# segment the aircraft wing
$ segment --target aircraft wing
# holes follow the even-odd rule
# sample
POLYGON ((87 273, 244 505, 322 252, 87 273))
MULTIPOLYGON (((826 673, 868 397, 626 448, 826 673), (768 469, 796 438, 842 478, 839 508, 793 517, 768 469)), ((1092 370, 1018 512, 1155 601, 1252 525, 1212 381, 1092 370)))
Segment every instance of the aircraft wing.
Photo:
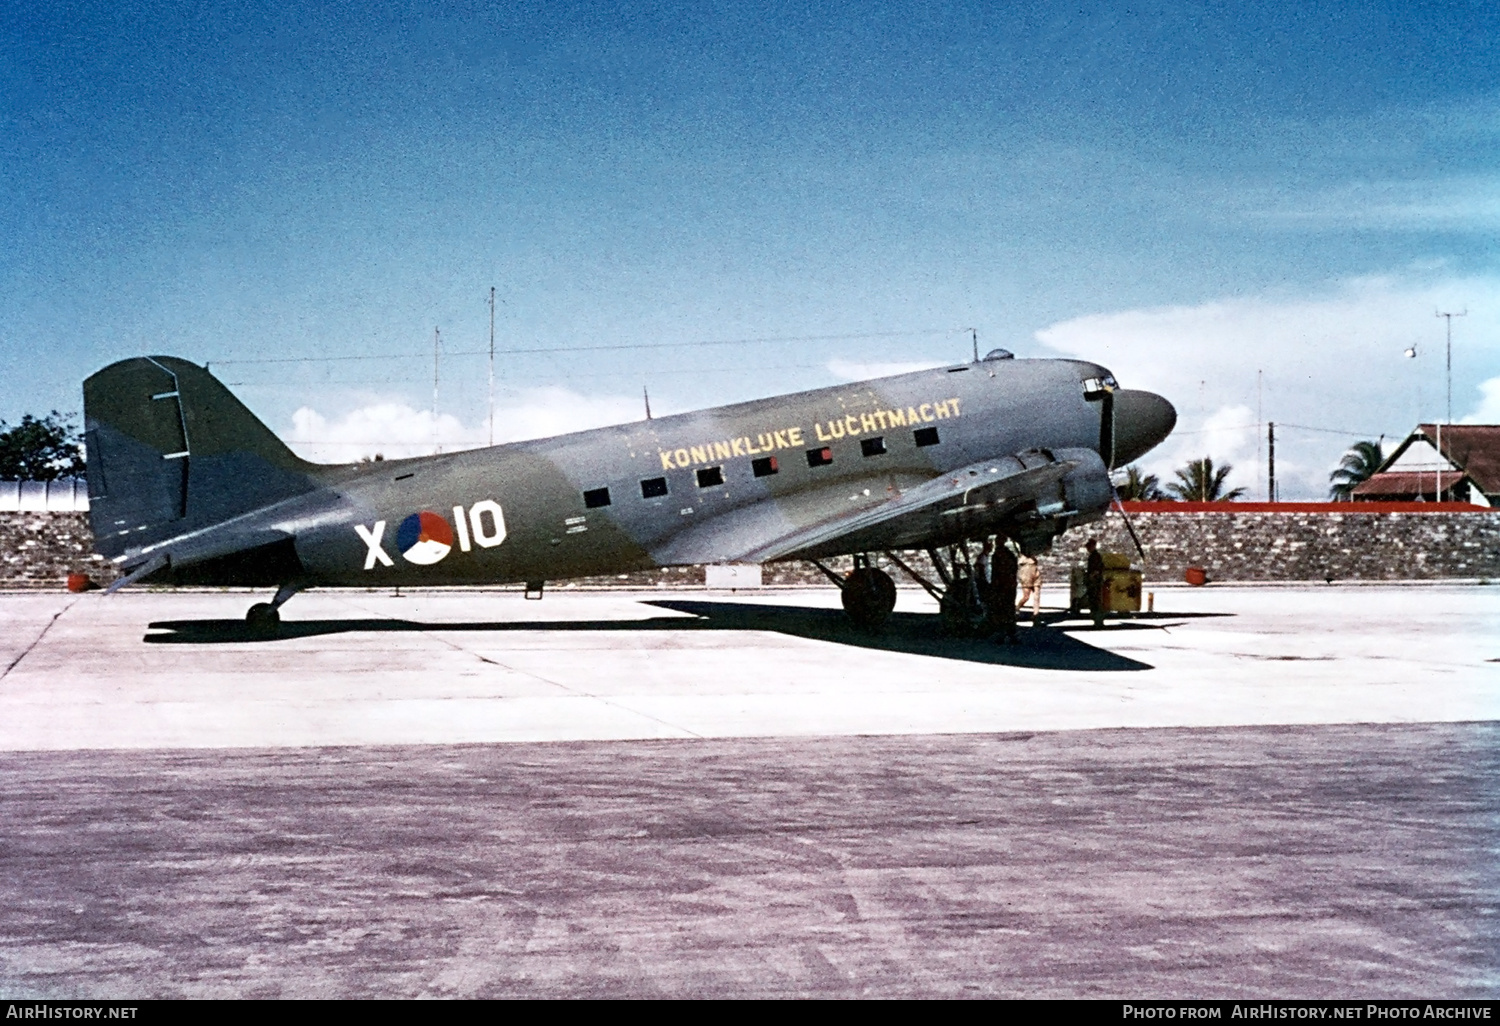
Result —
POLYGON ((797 558, 815 558, 852 552, 935 546, 975 535, 1023 514, 1053 516, 1076 512, 1065 509, 1063 480, 1087 462, 1100 462, 1093 451, 1065 450, 1056 453, 1036 451, 974 463, 905 488, 876 478, 868 490, 844 481, 834 497, 821 490, 809 494, 808 501, 768 500, 708 521, 701 527, 681 532, 652 553, 663 563, 767 562, 797 558), (841 505, 845 509, 812 520, 799 515, 802 509, 823 510, 841 505))

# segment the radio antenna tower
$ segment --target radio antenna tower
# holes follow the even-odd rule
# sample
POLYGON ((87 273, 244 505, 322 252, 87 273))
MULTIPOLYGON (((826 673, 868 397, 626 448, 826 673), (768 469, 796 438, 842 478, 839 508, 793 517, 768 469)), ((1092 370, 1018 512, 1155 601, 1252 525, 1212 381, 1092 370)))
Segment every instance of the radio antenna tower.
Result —
POLYGON ((1452 425, 1452 318, 1466 316, 1467 312, 1466 308, 1461 312, 1436 312, 1436 316, 1446 320, 1446 364, 1447 386, 1447 411, 1446 422, 1452 425))
POLYGON ((440 332, 435 326, 434 333, 434 372, 433 379, 432 428, 435 453, 440 453, 441 449, 438 422, 439 370, 440 332))
POLYGON ((489 426, 488 441, 489 446, 494 446, 494 366, 495 344, 495 316, 496 288, 492 285, 489 299, 490 317, 488 384, 488 422, 489 426))
MULTIPOLYGON (((1452 418, 1452 318, 1466 316, 1467 312, 1466 308, 1460 312, 1449 312, 1437 311, 1436 316, 1446 320, 1446 423, 1451 426, 1452 418)), ((1442 471, 1447 458, 1444 452, 1442 440, 1443 424, 1439 424, 1436 429, 1437 439, 1436 447, 1438 452, 1438 471, 1436 477, 1434 501, 1442 501, 1442 471)))

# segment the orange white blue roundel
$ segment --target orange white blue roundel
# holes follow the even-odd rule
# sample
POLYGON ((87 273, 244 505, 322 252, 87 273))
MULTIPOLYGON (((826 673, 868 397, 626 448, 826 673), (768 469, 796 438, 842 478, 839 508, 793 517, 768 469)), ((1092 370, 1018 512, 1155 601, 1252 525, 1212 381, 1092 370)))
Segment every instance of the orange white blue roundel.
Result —
POLYGON ((429 565, 437 563, 449 553, 453 544, 453 533, 447 519, 430 511, 422 511, 407 517, 399 526, 396 539, 398 548, 407 561, 420 565, 429 565))

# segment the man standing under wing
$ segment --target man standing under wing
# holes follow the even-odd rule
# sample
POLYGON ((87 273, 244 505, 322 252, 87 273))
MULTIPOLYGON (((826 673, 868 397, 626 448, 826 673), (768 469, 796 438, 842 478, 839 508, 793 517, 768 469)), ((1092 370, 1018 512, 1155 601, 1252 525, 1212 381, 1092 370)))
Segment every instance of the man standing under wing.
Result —
POLYGON ((1088 603, 1095 627, 1102 627, 1104 619, 1104 561, 1098 550, 1097 539, 1091 537, 1086 544, 1087 558, 1085 577, 1088 603))

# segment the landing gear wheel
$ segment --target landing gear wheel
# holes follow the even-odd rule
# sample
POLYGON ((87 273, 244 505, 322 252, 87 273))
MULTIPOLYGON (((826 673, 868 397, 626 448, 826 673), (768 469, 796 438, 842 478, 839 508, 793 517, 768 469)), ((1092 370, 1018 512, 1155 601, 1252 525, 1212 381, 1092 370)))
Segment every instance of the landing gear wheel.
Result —
POLYGON ((246 623, 254 631, 264 633, 272 633, 279 627, 279 610, 270 603, 257 603, 250 608, 246 615, 246 623))
POLYGON ((854 624, 864 630, 877 631, 885 624, 894 609, 897 597, 896 587, 891 577, 879 569, 868 567, 860 567, 850 572, 845 579, 841 592, 841 599, 844 610, 854 624))
POLYGON ((971 580, 959 577, 944 593, 939 604, 940 620, 944 634, 953 637, 966 637, 979 633, 986 619, 986 611, 975 595, 971 580))

